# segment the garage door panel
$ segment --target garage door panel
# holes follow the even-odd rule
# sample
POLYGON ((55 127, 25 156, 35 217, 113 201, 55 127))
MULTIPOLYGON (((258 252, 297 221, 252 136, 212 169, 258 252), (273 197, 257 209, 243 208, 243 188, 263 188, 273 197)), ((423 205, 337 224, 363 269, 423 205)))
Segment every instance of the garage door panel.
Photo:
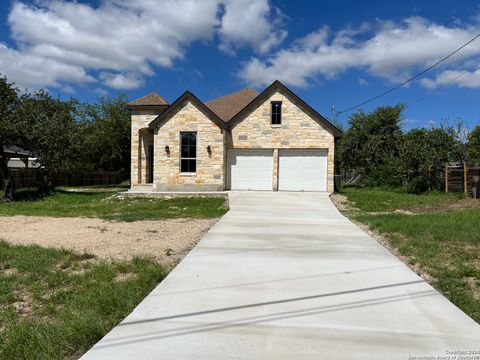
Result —
POLYGON ((273 158, 273 150, 228 150, 228 188, 234 190, 272 190, 273 158))
POLYGON ((327 150, 316 149, 318 150, 280 150, 279 155, 279 190, 306 191, 326 191, 327 165, 327 150))

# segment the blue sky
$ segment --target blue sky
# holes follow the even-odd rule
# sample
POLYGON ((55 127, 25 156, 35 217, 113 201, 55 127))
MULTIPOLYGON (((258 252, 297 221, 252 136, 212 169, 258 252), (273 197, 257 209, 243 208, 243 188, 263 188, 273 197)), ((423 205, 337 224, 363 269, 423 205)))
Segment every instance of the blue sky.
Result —
MULTIPOLYGON (((179 1, 145 0, 66 1, 62 0, 14 1, 0 1, 0 71, 22 88, 34 89, 44 88, 63 98, 73 96, 85 101, 95 101, 98 96, 126 93, 131 100, 155 90, 171 103, 187 88, 204 101, 246 87, 260 90, 278 78, 325 116, 330 116, 333 104, 339 111, 361 102, 399 83, 448 54, 480 32, 480 1, 474 1, 353 1, 315 2, 264 0, 225 0, 179 1)), ((460 117, 471 127, 480 123, 480 38, 454 57, 410 85, 364 107, 368 111, 377 106, 402 102, 409 104, 428 94, 425 99, 406 110, 405 128, 422 127, 440 123, 441 119, 455 120, 460 117)), ((346 123, 349 113, 339 116, 340 122, 346 123)))

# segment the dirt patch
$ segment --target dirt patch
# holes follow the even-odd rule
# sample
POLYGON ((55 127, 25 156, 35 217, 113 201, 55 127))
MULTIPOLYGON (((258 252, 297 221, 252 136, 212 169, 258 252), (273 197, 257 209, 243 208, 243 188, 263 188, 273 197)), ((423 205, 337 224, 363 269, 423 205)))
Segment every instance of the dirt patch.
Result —
POLYGON ((458 211, 468 209, 480 209, 480 200, 471 198, 465 198, 463 199, 455 200, 447 202, 442 202, 441 204, 433 205, 424 205, 411 207, 408 209, 415 213, 433 213, 454 211, 458 211))
POLYGON ((33 300, 32 296, 26 288, 22 287, 13 291, 17 299, 15 302, 11 303, 11 306, 13 306, 21 317, 26 317, 30 316, 33 312, 32 306, 33 300))
POLYGON ((465 279, 467 283, 471 290, 471 292, 473 296, 476 300, 480 301, 480 281, 477 279, 473 277, 469 277, 465 279))
POLYGON ((72 217, 66 218, 19 216, 12 217, 0 217, 0 238, 14 244, 36 244, 48 247, 66 248, 82 253, 89 253, 101 258, 129 259, 137 255, 150 255, 165 263, 172 263, 183 257, 201 238, 205 232, 219 219, 172 219, 159 221, 109 222, 101 219, 72 217))
POLYGON ((407 210, 400 209, 396 209, 395 211, 394 209, 394 213, 405 215, 414 215, 416 214, 412 212, 407 210))
POLYGON ((131 280, 135 278, 136 276, 136 274, 134 273, 120 273, 122 274, 118 274, 114 279, 115 282, 122 282, 131 280))
POLYGON ((0 275, 8 277, 10 276, 14 276, 18 274, 18 270, 15 268, 7 268, 5 269, 0 269, 0 275))
POLYGON ((400 209, 398 209, 391 211, 373 212, 369 212, 366 214, 376 216, 393 214, 408 215, 417 215, 420 213, 415 213, 411 211, 400 209))
POLYGON ((336 193, 334 193, 329 196, 331 200, 338 209, 339 211, 343 212, 347 212, 358 211, 358 209, 352 206, 345 195, 343 195, 336 193))

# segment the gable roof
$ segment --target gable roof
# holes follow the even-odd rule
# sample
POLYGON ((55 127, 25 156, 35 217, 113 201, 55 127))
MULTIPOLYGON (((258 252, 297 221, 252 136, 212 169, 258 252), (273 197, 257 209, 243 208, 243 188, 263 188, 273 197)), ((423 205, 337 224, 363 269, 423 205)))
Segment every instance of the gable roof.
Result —
POLYGON ((270 97, 274 92, 278 91, 283 93, 288 97, 292 99, 294 103, 315 120, 330 130, 335 137, 339 137, 342 135, 342 131, 324 117, 279 81, 277 80, 268 87, 256 97, 234 116, 229 121, 229 126, 233 127, 243 120, 244 116, 254 110, 270 97))
POLYGON ((165 110, 152 121, 149 125, 151 129, 156 128, 160 122, 171 114, 188 99, 213 122, 222 129, 228 129, 233 127, 244 119, 246 115, 255 109, 268 99, 274 92, 279 91, 288 97, 299 107, 316 121, 332 132, 335 137, 340 137, 343 132, 319 113, 279 81, 277 80, 259 94, 255 91, 247 88, 209 101, 205 103, 201 102, 191 91, 186 91, 169 106, 168 104, 161 96, 154 92, 147 95, 137 100, 131 102, 127 105, 130 109, 148 107, 157 107, 165 110))
POLYGON ((127 103, 127 106, 152 106, 167 105, 168 107, 168 103, 165 99, 155 92, 151 92, 145 96, 127 103))
POLYGON ((209 108, 216 114, 224 121, 227 122, 231 119, 240 111, 254 99, 258 96, 258 93, 251 89, 248 88, 241 90, 206 102, 205 105, 209 108))
POLYGON ((153 129, 157 127, 160 122, 171 114, 178 108, 186 101, 189 100, 201 111, 213 122, 218 126, 223 129, 227 129, 227 124, 216 114, 208 107, 202 102, 192 93, 190 91, 186 91, 177 99, 162 113, 158 116, 149 124, 149 128, 153 129))

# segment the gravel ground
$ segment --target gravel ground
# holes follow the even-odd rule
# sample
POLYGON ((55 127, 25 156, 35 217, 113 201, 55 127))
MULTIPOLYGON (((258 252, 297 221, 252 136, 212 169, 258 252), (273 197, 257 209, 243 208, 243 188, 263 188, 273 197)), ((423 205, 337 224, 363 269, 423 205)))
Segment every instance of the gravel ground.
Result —
POLYGON ((136 255, 151 255, 163 262, 172 263, 183 257, 193 247, 218 219, 173 219, 158 221, 114 222, 93 218, 72 217, 64 218, 23 216, 14 216, 10 217, 0 217, 0 238, 14 244, 36 244, 47 247, 56 247, 70 249, 80 252, 86 252, 102 258, 129 259, 136 255))

